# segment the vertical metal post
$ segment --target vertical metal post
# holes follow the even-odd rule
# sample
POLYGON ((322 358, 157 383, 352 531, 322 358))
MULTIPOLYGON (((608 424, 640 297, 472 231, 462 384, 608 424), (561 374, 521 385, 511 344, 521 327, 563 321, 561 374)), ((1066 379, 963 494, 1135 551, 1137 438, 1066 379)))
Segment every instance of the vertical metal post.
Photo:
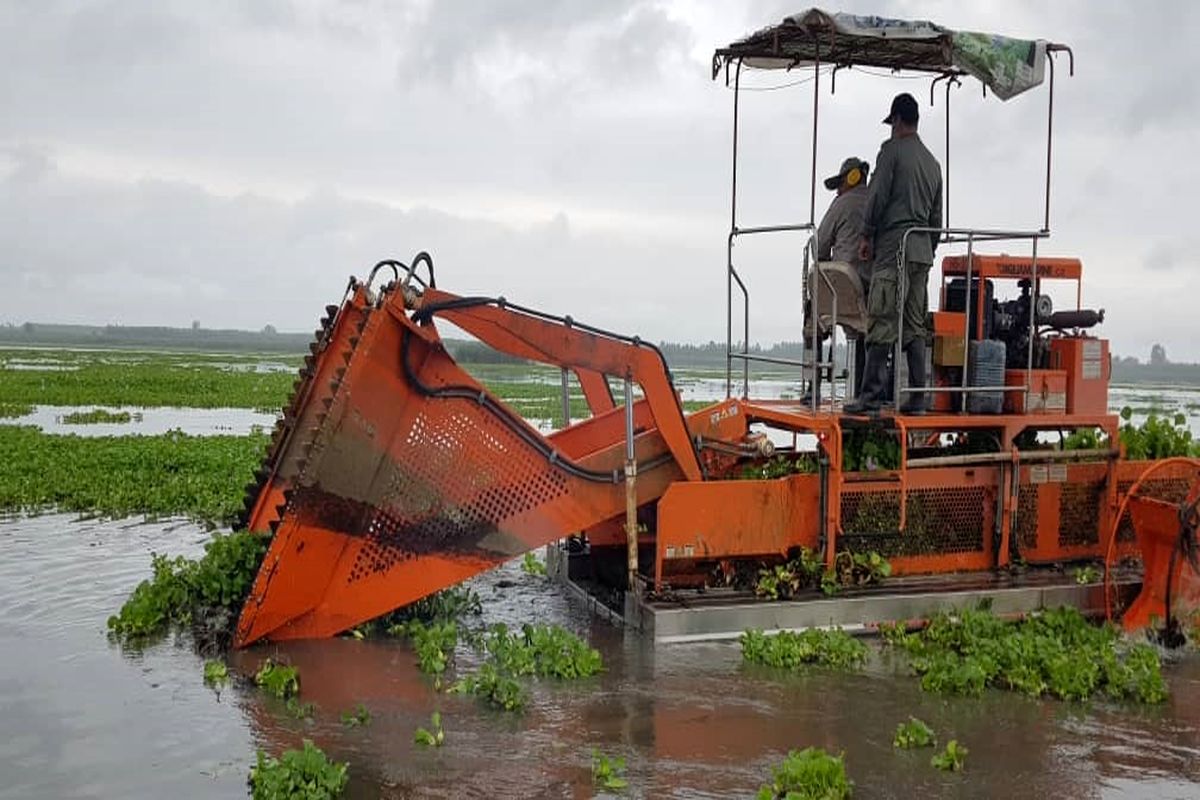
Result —
POLYGON ((1046 52, 1046 59, 1049 70, 1049 96, 1048 107, 1046 173, 1045 200, 1045 210, 1043 231, 1049 231, 1051 172, 1052 135, 1054 88, 1054 59, 1050 52, 1046 52))
POLYGON ((952 77, 946 83, 945 115, 945 155, 944 210, 943 228, 951 228, 950 219, 950 89, 956 80, 952 77))
POLYGON ((1028 339, 1027 365, 1023 408, 1029 409, 1029 399, 1032 383, 1032 375, 1034 340, 1036 333, 1036 309, 1037 301, 1040 291, 1040 278, 1037 261, 1038 243, 1040 237, 1034 236, 1032 243, 1031 268, 1032 276, 1032 294, 1029 307, 1030 323, 1028 339))
POLYGON ((732 396, 732 288, 733 278, 732 249, 737 230, 736 221, 737 193, 737 168, 740 74, 742 62, 739 58, 735 72, 733 120, 731 198, 731 228, 727 243, 727 338, 726 379, 727 399, 732 396))
POLYGON ((814 67, 813 112, 811 181, 810 186, 810 225, 815 225, 815 202, 817 174, 818 126, 819 100, 819 70, 821 65, 819 54, 819 41, 815 50, 814 67))
MULTIPOLYGON (((973 232, 967 232, 967 243, 966 280, 964 302, 965 313, 964 317, 963 352, 961 387, 965 390, 968 386, 970 329, 972 321, 972 304, 971 283, 973 263, 973 232)), ((960 412, 967 412, 967 392, 963 391, 962 395, 960 412)), ((980 291, 984 288, 981 284, 980 291)))
MULTIPOLYGON (((813 414, 817 412, 819 405, 819 398, 821 345, 818 336, 819 280, 816 276, 818 247, 815 243, 816 237, 815 224, 815 202, 817 175, 818 132, 819 112, 819 79, 820 61, 818 40, 816 44, 814 65, 811 177, 810 182, 810 215, 809 224, 815 228, 810 241, 812 245, 812 268, 814 272, 810 294, 811 335, 812 353, 810 357, 812 368, 810 401, 813 414)), ((805 262, 808 258, 808 245, 806 245, 805 262)), ((808 276, 808 268, 806 264, 804 275, 808 276)))
POLYGON ((568 368, 561 368, 561 384, 563 423, 563 428, 569 427, 571 423, 570 418, 569 391, 569 375, 568 368))
MULTIPOLYGON (((749 300, 748 293, 743 285, 744 299, 744 328, 743 353, 749 354, 749 300)), ((743 398, 748 400, 749 372, 749 358, 743 358, 743 398)))
POLYGON ((635 458, 632 379, 627 375, 624 382, 626 453, 625 472, 626 494, 626 519, 628 586, 630 592, 637 592, 638 556, 637 503, 636 484, 637 463, 635 458))

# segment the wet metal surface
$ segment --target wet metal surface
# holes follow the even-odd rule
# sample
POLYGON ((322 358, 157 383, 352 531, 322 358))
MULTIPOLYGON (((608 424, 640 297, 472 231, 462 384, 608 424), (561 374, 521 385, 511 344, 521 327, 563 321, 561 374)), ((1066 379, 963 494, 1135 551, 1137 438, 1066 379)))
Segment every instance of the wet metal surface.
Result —
MULTIPOLYGON (((245 780, 257 746, 275 753, 310 737, 333 758, 350 762, 350 797, 591 797, 591 747, 629 757, 630 796, 704 798, 751 796, 788 749, 813 745, 844 752, 857 797, 945 797, 1180 798, 1200 796, 1200 655, 1193 654, 1165 668, 1173 696, 1163 708, 1141 709, 1108 703, 1064 704, 991 691, 978 700, 924 694, 902 667, 878 655, 861 675, 816 671, 791 675, 744 667, 734 642, 655 647, 587 615, 582 604, 545 579, 525 575, 512 563, 472 581, 486 607, 478 623, 535 621, 562 624, 586 635, 605 654, 606 673, 578 684, 534 683, 530 708, 522 717, 487 711, 470 698, 436 692, 404 643, 341 639, 258 647, 232 657, 235 683, 218 695, 202 683, 203 659, 187 643, 168 639, 137 652, 123 651, 105 639, 104 620, 149 572, 150 551, 197 554, 207 534, 187 523, 77 522, 65 515, 0 519, 0 797, 244 797, 245 780), (930 723, 944 740, 953 737, 971 749, 964 774, 946 775, 928 766, 930 751, 894 752, 890 741, 896 725, 912 714, 930 723), (248 677, 266 655, 288 658, 301 669, 302 700, 318 706, 314 719, 301 722, 253 688, 248 677), (442 712, 447 745, 434 751, 413 746, 412 733, 436 708, 442 712), (361 701, 373 714, 370 726, 348 729, 339 716, 361 701)), ((459 669, 472 667, 475 655, 460 647, 459 669)))

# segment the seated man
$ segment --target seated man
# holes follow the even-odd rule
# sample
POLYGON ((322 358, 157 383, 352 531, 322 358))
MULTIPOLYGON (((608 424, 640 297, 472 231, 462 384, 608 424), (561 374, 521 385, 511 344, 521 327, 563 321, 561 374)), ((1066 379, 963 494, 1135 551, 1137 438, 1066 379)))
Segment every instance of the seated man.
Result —
MULTIPOLYGON (((861 283, 861 297, 865 298, 870 284, 870 262, 861 261, 858 252, 858 243, 868 195, 867 188, 869 164, 855 157, 845 159, 838 174, 825 179, 825 187, 837 193, 821 221, 817 231, 817 262, 843 262, 851 264, 861 283)), ((855 376, 854 395, 859 393, 864 368, 865 350, 864 331, 844 325, 848 337, 855 342, 855 376)), ((858 305, 858 298, 839 298, 839 306, 844 312, 858 305)), ((805 323, 804 336, 806 344, 810 338, 811 321, 805 323)), ((822 341, 828 334, 821 319, 819 330, 822 341)), ((828 291, 828 285, 823 283, 817 288, 818 294, 828 291)), ((810 282, 820 280, 815 272, 809 278, 810 282)), ((812 308, 806 304, 806 319, 812 308)), ((822 311, 829 303, 821 303, 822 311)))

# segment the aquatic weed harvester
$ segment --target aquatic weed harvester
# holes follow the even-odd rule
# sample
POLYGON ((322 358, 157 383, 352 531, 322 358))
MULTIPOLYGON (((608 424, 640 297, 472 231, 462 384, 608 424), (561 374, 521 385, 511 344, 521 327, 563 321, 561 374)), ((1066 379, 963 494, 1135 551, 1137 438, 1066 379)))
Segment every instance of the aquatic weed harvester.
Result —
POLYGON ((430 256, 378 263, 365 281, 351 278, 341 304, 329 306, 255 483, 248 487, 246 526, 274 537, 239 620, 235 643, 331 636, 552 542, 559 571, 662 639, 723 635, 749 626, 786 627, 837 622, 852 625, 929 611, 966 588, 992 593, 1024 589, 1035 604, 1057 597, 1099 603, 1115 614, 1122 574, 1142 587, 1122 619, 1131 628, 1186 615, 1200 607, 1196 557, 1198 463, 1188 457, 1139 462, 1125 458, 1108 400, 1109 342, 1093 334, 1104 313, 1082 308, 1082 266, 1079 259, 1048 256, 1055 58, 1074 59, 1066 45, 947 30, 929 23, 832 14, 811 9, 715 51, 712 70, 733 93, 733 193, 728 237, 726 399, 686 414, 663 354, 647 342, 494 297, 460 296, 439 288, 430 256), (1001 101, 1048 83, 1045 214, 1041 229, 1022 231, 951 226, 948 189, 943 229, 910 229, 940 237, 941 285, 931 327, 932 413, 909 417, 896 411, 906 391, 896 374, 892 406, 873 418, 845 415, 841 408, 852 380, 833 359, 840 327, 862 323, 862 290, 845 278, 845 265, 816 263, 816 163, 821 82, 853 67, 931 75, 930 101, 944 88, 948 178, 950 90, 971 75, 1001 101), (798 224, 744 226, 737 219, 738 105, 745 71, 779 69, 811 74, 813 157, 810 219, 798 224), (748 236, 800 237, 810 342, 832 337, 827 357, 815 346, 804 360, 768 359, 751 350, 749 282, 734 262, 734 244, 748 236), (565 427, 544 435, 453 360, 438 330, 446 322, 502 353, 561 369, 565 427), (738 578, 799 552, 832 569, 843 553, 877 553, 890 563, 892 578, 834 602, 814 593, 784 602, 755 601, 736 589, 738 578), (805 402, 751 398, 751 362, 793 370, 816 389, 805 402), (1072 596, 1060 571, 1037 567, 1103 559, 1106 580, 1072 596), (1042 288, 1052 282, 1075 284, 1076 307, 1055 311, 1042 288), (571 420, 568 390, 577 385, 590 409, 587 418, 571 420), (861 458, 863 441, 890 445, 891 459, 861 458), (736 311, 743 317, 742 342, 733 340, 736 311))

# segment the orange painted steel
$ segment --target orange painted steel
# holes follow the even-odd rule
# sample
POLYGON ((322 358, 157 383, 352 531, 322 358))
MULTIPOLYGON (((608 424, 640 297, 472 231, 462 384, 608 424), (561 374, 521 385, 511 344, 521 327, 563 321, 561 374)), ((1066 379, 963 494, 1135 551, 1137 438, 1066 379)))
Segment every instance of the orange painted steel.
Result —
POLYGON ((714 561, 725 558, 783 556, 793 547, 817 548, 819 512, 817 475, 795 475, 780 479, 715 481, 701 483, 679 482, 670 487, 658 503, 658 525, 655 538, 656 556, 655 587, 661 587, 665 563, 679 559, 714 561))
MULTIPOLYGON (((1033 256, 990 255, 974 252, 970 261, 972 277, 999 279, 1018 279, 1032 277, 1033 256)), ((1038 256, 1036 260, 1039 279, 1082 280, 1082 262, 1079 258, 1038 256)), ((965 276, 967 272, 968 257, 964 254, 944 257, 942 263, 942 274, 949 276, 965 276)))
POLYGON ((591 333, 578 327, 507 310, 490 304, 455 306, 462 298, 437 290, 429 290, 423 297, 422 308, 448 307, 438 315, 467 331, 496 349, 509 354, 566 368, 583 367, 594 372, 630 378, 642 387, 657 427, 688 480, 701 480, 702 472, 685 423, 680 402, 671 383, 666 364, 657 349, 635 346, 591 333))
MULTIPOLYGON (((431 320, 410 317, 397 290, 372 305, 364 292, 346 303, 336 317, 351 323, 355 306, 361 312, 350 333, 328 385, 317 383, 300 410, 304 436, 287 441, 275 461, 288 467, 287 482, 269 482, 254 505, 257 510, 278 496, 280 517, 269 524, 276 533, 239 620, 235 642, 240 647, 265 637, 277 640, 329 636, 453 584, 542 544, 616 517, 625 507, 625 487, 619 479, 624 453, 624 431, 612 410, 547 440, 452 362, 431 320)), ((489 343, 560 364, 634 376, 646 393, 634 450, 640 464, 636 502, 649 503, 686 476, 702 477, 691 437, 736 434, 742 419, 730 410, 684 418, 661 357, 648 348, 508 310, 478 307, 446 311, 458 326, 480 332, 489 343)), ((452 304, 460 298, 430 289, 424 303, 452 304)))
MULTIPOLYGON (((1200 459, 1185 457, 1173 457, 1154 462, 1126 462, 1125 466, 1137 469, 1136 477, 1124 492, 1105 541, 1104 555, 1105 565, 1105 601, 1106 615, 1111 621, 1114 617, 1114 588, 1112 579, 1115 563, 1122 553, 1118 540, 1121 526, 1125 519, 1125 513, 1130 503, 1138 497, 1138 490, 1149 483, 1151 476, 1161 472, 1177 472, 1181 467, 1191 470, 1191 478, 1187 479, 1185 501, 1194 498, 1197 491, 1196 471, 1200 469, 1200 459)), ((1171 538, 1174 542, 1178 537, 1178 514, 1173 532, 1169 525, 1164 526, 1160 511, 1148 505, 1142 509, 1144 531, 1139 534, 1134 520, 1134 532, 1138 539, 1144 558, 1149 552, 1152 563, 1145 565, 1144 584, 1150 585, 1152 594, 1157 591, 1154 587, 1165 586, 1165 572, 1159 558, 1163 538, 1171 538)), ((1144 608, 1154 605, 1151 599, 1142 602, 1144 608)))
MULTIPOLYGON (((626 546, 625 437, 631 421, 638 469, 633 504, 643 562, 637 577, 661 589, 700 583, 714 564, 771 562, 799 547, 820 550, 828 566, 842 550, 879 552, 891 560, 895 575, 979 571, 1005 567, 1014 555, 1035 564, 1105 557, 1106 563, 1147 553, 1146 539, 1162 540, 1165 512, 1148 498, 1175 504, 1193 490, 1194 479, 1178 471, 1198 462, 1177 459, 1145 464, 1121 461, 1110 451, 1055 455, 1052 461, 1017 446, 1027 431, 1097 429, 1118 442, 1118 419, 1104 412, 1107 373, 1073 403, 1076 412, 984 415, 935 413, 919 417, 846 418, 827 404, 817 412, 793 402, 728 399, 686 416, 662 356, 653 346, 491 299, 465 298, 432 288, 419 293, 387 287, 377 294, 353 280, 341 307, 330 307, 247 502, 247 526, 275 534, 239 621, 235 643, 328 636, 395 609, 561 537, 580 533, 600 552, 626 546), (544 436, 452 361, 436 327, 443 319, 500 351, 574 372, 592 415, 544 436), (747 460, 758 463, 770 455, 760 428, 816 438, 819 472, 770 480, 730 480, 747 460), (843 470, 843 425, 891 431, 901 440, 898 470, 850 473, 843 470), (945 458, 914 457, 909 447, 937 451, 947 435, 994 440, 994 452, 945 458), (614 403, 608 379, 636 381, 643 395, 627 409, 614 403)), ((1000 257, 979 257, 983 276, 1018 269, 1000 257)), ((1149 578, 1156 586, 1165 573, 1157 550, 1145 556, 1149 578)), ((1071 264, 1039 259, 1039 265, 1071 277, 1071 264)), ((1139 608, 1129 622, 1140 623, 1148 614, 1139 608)), ((1082 345, 1061 345, 1073 357, 1082 345)))
POLYGON ((1129 508, 1143 562, 1143 581, 1140 593, 1123 615, 1122 622, 1126 629, 1132 630, 1175 620, 1193 618, 1200 609, 1200 578, 1195 563, 1186 556, 1184 536, 1191 538, 1191 550, 1197 546, 1197 504, 1200 500, 1200 484, 1196 484, 1182 504, 1151 498, 1134 496, 1130 498, 1129 508))

